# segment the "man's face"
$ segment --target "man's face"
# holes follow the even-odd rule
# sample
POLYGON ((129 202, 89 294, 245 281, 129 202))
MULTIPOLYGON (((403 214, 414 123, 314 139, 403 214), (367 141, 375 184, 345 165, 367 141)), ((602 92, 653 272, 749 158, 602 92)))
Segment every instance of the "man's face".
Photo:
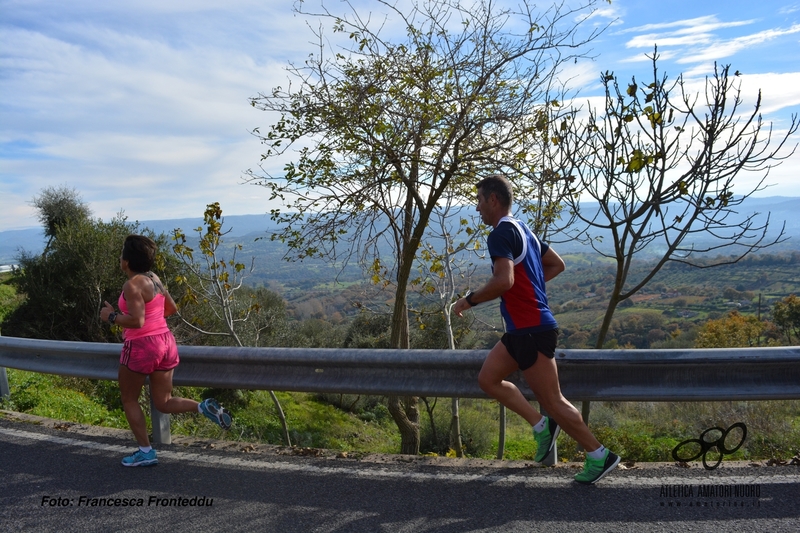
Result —
POLYGON ((491 225, 487 218, 491 219, 491 206, 489 200, 486 198, 484 196, 483 190, 479 189, 477 196, 477 200, 476 211, 480 213, 482 220, 484 224, 491 225))

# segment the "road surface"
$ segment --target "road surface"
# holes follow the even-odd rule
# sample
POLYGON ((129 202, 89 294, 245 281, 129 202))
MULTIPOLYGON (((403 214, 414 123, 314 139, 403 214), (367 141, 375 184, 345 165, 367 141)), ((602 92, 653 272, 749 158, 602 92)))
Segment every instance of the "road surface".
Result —
POLYGON ((301 450, 218 441, 185 439, 158 446, 159 465, 145 468, 123 468, 119 459, 133 450, 133 439, 128 431, 101 429, 0 412, 0 531, 155 531, 371 532, 590 532, 745 531, 800 532, 800 466, 750 466, 746 463, 725 462, 716 470, 706 471, 696 462, 688 469, 665 463, 639 464, 617 470, 595 486, 580 486, 571 479, 581 465, 565 464, 549 469, 527 462, 392 456, 342 456, 323 450, 301 450))

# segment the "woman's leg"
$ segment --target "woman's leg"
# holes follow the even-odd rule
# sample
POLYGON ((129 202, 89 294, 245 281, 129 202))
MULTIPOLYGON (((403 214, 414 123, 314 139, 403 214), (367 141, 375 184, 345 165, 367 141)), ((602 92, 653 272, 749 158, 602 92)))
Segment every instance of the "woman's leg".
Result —
POLYGON ((154 371, 150 376, 150 387, 151 395, 155 408, 159 411, 166 414, 172 414, 188 412, 198 412, 198 402, 184 398, 172 396, 173 385, 172 382, 174 368, 167 371, 154 371))
POLYGON ((118 379, 123 407, 126 418, 137 442, 139 446, 146 447, 150 445, 146 425, 145 416, 139 404, 139 398, 141 390, 146 378, 146 375, 131 371, 125 365, 120 365, 118 373, 118 379))

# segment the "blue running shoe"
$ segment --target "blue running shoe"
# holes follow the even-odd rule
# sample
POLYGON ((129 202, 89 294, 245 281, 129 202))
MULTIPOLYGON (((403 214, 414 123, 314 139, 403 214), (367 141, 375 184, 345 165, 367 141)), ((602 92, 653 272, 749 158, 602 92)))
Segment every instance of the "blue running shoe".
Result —
POLYGON ((219 405, 217 401, 213 398, 209 398, 200 403, 200 409, 204 415, 225 430, 230 429, 232 422, 232 418, 229 412, 219 405))
POLYGON ((139 448, 134 453, 123 458, 121 462, 123 466, 129 467, 144 466, 150 466, 158 464, 158 461, 155 449, 151 449, 148 453, 142 452, 139 448))
POLYGON ((537 450, 534 460, 540 463, 551 453, 555 445, 558 436, 561 430, 560 426, 550 417, 546 417, 545 428, 540 432, 533 431, 533 435, 537 443, 537 450))

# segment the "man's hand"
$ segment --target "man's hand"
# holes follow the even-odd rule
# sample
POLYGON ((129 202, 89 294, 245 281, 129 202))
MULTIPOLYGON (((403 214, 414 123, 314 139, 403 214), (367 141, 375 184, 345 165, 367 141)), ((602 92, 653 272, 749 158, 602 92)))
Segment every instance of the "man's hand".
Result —
POLYGON ((453 310, 458 317, 463 317, 462 312, 472 307, 466 300, 465 298, 461 298, 454 304, 453 310))

